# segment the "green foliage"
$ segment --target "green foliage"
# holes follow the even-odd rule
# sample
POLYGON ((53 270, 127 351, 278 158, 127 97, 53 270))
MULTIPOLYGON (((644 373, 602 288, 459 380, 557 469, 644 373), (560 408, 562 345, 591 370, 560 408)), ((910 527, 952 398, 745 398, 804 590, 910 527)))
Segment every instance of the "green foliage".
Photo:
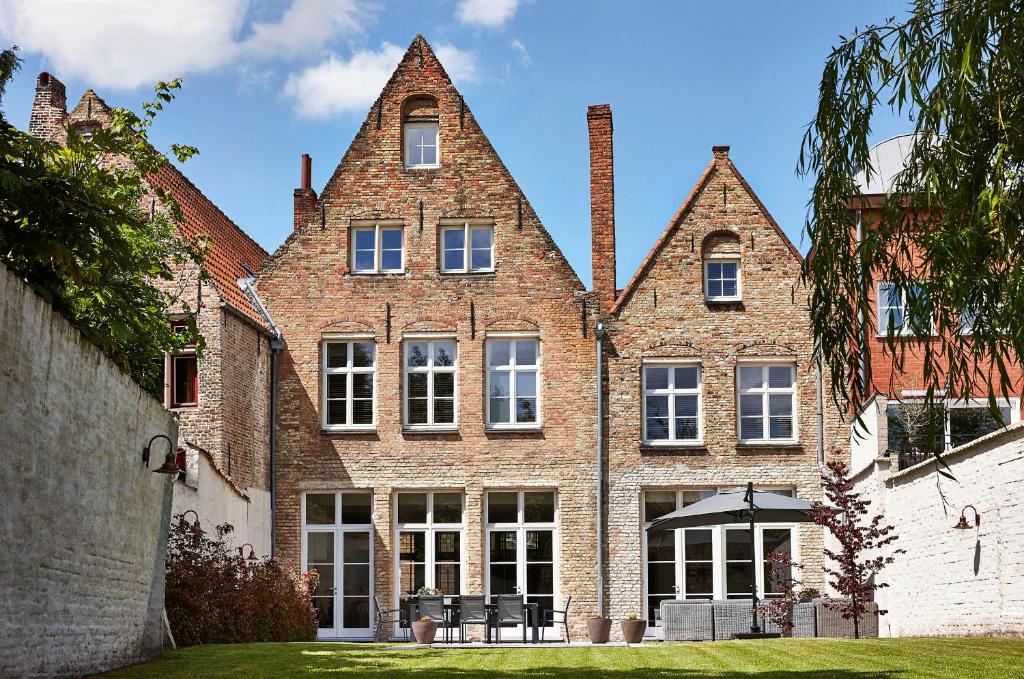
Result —
MULTIPOLYGON (((194 310, 175 292, 170 292, 174 269, 188 264, 200 273, 205 244, 180 240, 174 224, 181 219, 180 209, 166 191, 152 191, 145 178, 169 161, 148 143, 147 133, 155 117, 181 85, 177 80, 156 85, 156 101, 145 104, 143 117, 125 109, 113 109, 110 124, 86 136, 69 129, 66 145, 40 140, 18 130, 0 113, 0 262, 23 279, 144 388, 156 394, 162 388, 162 367, 157 357, 194 342, 201 352, 203 341, 194 324, 194 310), (168 308, 182 306, 189 321, 186 332, 173 332, 168 323, 168 308), (150 209, 160 203, 165 209, 150 209)), ((0 96, 19 64, 14 50, 0 52, 0 96)), ((174 145, 173 150, 181 161, 196 153, 193 147, 174 145)))
POLYGON ((310 595, 317 585, 316 571, 303 575, 273 559, 247 560, 241 551, 230 548, 229 537, 234 530, 228 523, 217 526, 212 536, 177 514, 172 522, 166 561, 165 607, 176 643, 180 646, 215 643, 235 643, 281 641, 310 641, 316 639, 317 619, 310 595))
MULTIPOLYGON (((1009 371, 1024 350, 1024 262, 1022 258, 1022 175, 1024 171, 1024 3, 1019 0, 915 0, 906 19, 892 18, 844 37, 826 61, 820 86, 818 110, 804 138, 798 171, 815 176, 807 224, 814 251, 805 263, 804 278, 812 284, 811 313, 817 355, 830 374, 834 398, 839 406, 860 405, 871 388, 858 379, 859 354, 867 350, 867 338, 877 332, 876 319, 865 292, 868 280, 890 281, 908 289, 918 283, 923 294, 910 295, 909 318, 926 320, 916 334, 935 334, 934 342, 911 343, 921 352, 927 405, 941 389, 953 394, 987 393, 993 410, 996 396, 1013 392, 1009 371), (868 150, 872 119, 880 108, 913 120, 918 141, 880 211, 878 229, 865 229, 860 244, 855 240, 854 175, 863 168, 873 172, 868 150), (963 318, 973 316, 973 334, 961 333, 963 318)), ((910 343, 891 333, 885 347, 900 370, 910 343)))

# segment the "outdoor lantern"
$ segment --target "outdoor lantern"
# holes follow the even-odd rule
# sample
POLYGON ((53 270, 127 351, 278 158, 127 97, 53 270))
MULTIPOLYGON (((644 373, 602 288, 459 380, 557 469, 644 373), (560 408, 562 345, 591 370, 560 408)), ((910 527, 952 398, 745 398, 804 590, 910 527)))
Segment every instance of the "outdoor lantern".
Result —
POLYGON ((187 524, 189 523, 185 517, 188 513, 196 514, 196 521, 192 524, 191 528, 192 534, 199 535, 201 531, 200 523, 197 512, 194 510, 188 510, 181 515, 181 520, 187 524))
POLYGON ((249 543, 246 543, 241 546, 237 548, 240 558, 244 552, 244 547, 250 547, 250 551, 248 557, 245 559, 249 561, 254 561, 258 560, 255 554, 253 546, 249 543))
POLYGON ((969 529, 970 527, 965 515, 967 509, 969 508, 973 510, 975 515, 975 528, 980 528, 980 515, 976 508, 972 505, 966 505, 962 511, 958 522, 954 527, 955 529, 964 530, 969 529))
MULTIPOLYGON (((169 457, 173 452, 173 447, 174 445, 170 438, 162 434, 157 434, 151 438, 142 451, 142 459, 144 466, 148 467, 150 456, 150 449, 154 441, 161 438, 168 442, 169 457)), ((160 473, 167 473, 165 472, 157 472, 160 473)))
POLYGON ((165 460, 162 466, 152 471, 155 473, 173 475, 178 475, 179 470, 174 458, 175 457, 173 453, 166 453, 165 460))

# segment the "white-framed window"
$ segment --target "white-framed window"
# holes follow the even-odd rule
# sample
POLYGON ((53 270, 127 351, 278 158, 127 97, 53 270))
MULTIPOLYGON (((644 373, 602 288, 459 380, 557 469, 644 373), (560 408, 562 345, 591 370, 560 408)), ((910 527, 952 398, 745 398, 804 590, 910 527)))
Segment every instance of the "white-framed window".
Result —
POLYGON ((701 366, 695 362, 657 362, 643 364, 644 422, 644 442, 657 445, 672 443, 699 444, 702 440, 701 366))
POLYGON ((496 428, 537 427, 540 423, 539 402, 539 385, 540 345, 538 337, 488 337, 486 341, 487 369, 487 423, 489 427, 496 428))
POLYGON ((441 273, 449 273, 489 272, 494 270, 494 225, 484 225, 467 222, 462 224, 450 224, 441 226, 441 273))
POLYGON ((741 443, 791 443, 797 441, 796 410, 796 365, 787 361, 741 364, 737 368, 738 437, 741 443))
POLYGON ((406 428, 453 428, 456 422, 456 391, 457 345, 455 337, 406 338, 404 342, 405 384, 404 412, 406 428))
POLYGON ((919 299, 927 305, 927 294, 920 285, 913 284, 902 286, 889 282, 881 282, 877 284, 878 332, 879 336, 896 335, 923 335, 932 333, 932 321, 930 316, 917 318, 912 317, 911 303, 919 299))
POLYGON ((741 299, 740 263, 739 257, 732 257, 710 256, 704 263, 705 296, 708 301, 737 301, 741 299))
POLYGON ((439 121, 404 122, 405 167, 409 169, 426 169, 439 167, 440 150, 439 139, 439 121))
POLYGON ((372 337, 331 337, 323 340, 322 360, 323 428, 328 430, 373 429, 375 425, 375 373, 376 359, 375 344, 372 337))
MULTIPOLYGON (((645 489, 641 499, 645 612, 651 628, 660 626, 660 603, 668 599, 697 599, 750 598, 751 581, 750 528, 741 526, 707 526, 650 533, 646 530, 655 519, 714 495, 718 488, 698 489, 645 489)), ((767 556, 773 552, 787 553, 796 561, 798 557, 796 524, 777 524, 755 525, 755 559, 764 566, 758 574, 757 592, 760 599, 783 596, 787 578, 777 565, 774 570, 768 565, 767 556)), ((793 496, 792 489, 761 489, 789 496, 793 496)))
POLYGON ((890 401, 887 406, 887 450, 901 452, 908 446, 925 452, 948 450, 968 443, 976 439, 1015 423, 1020 420, 1020 397, 997 399, 998 417, 993 414, 986 398, 947 399, 938 402, 930 417, 923 407, 923 401, 911 398, 902 402, 890 401))
MULTIPOLYGON (((198 407, 199 388, 198 362, 195 344, 189 344, 177 352, 167 354, 165 360, 165 391, 166 395, 165 400, 167 407, 171 409, 189 409, 198 407)), ((176 332, 184 332, 187 328, 187 320, 171 320, 171 327, 176 332)))
POLYGON ((370 225, 361 225, 352 227, 352 271, 356 273, 399 273, 404 271, 404 230, 401 225, 381 223, 370 225))
POLYGON ((446 596, 456 596, 462 593, 465 567, 464 532, 464 492, 452 490, 437 491, 403 490, 395 494, 396 509, 395 514, 396 586, 396 599, 416 595, 420 587, 437 588, 446 596))
POLYGON ((551 489, 505 490, 494 489, 486 491, 485 506, 485 527, 487 546, 486 592, 488 596, 503 594, 522 594, 528 603, 538 604, 541 620, 548 619, 547 612, 553 610, 558 596, 558 509, 557 492, 551 489))

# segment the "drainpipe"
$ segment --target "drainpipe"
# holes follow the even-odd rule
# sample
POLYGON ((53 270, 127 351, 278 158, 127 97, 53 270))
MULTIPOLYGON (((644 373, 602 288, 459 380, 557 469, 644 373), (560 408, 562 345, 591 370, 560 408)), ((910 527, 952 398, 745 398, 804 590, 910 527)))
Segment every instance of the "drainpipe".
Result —
POLYGON ((603 521, 604 505, 604 456, 603 449, 604 443, 603 434, 604 412, 603 385, 603 342, 606 335, 606 330, 603 322, 599 321, 595 327, 597 369, 596 373, 597 407, 597 513, 596 521, 597 545, 597 578, 598 582, 597 601, 597 611, 599 616, 603 617, 605 612, 604 603, 604 525, 603 521))
POLYGON ((824 446, 824 419, 823 396, 823 378, 820 358, 815 363, 816 389, 816 422, 817 444, 816 448, 817 456, 817 461, 820 472, 826 473, 824 446))
MULTIPOLYGON (((865 319, 863 313, 863 306, 858 303, 858 320, 861 331, 861 344, 859 354, 859 377, 860 385, 862 390, 866 388, 866 363, 865 348, 867 345, 867 340, 865 328, 865 319)), ((864 284, 864 273, 861 266, 860 259, 860 249, 863 239, 862 208, 856 209, 856 238, 858 265, 858 274, 857 278, 859 287, 858 295, 863 294, 864 284)), ((855 405, 859 407, 860 403, 855 405)))

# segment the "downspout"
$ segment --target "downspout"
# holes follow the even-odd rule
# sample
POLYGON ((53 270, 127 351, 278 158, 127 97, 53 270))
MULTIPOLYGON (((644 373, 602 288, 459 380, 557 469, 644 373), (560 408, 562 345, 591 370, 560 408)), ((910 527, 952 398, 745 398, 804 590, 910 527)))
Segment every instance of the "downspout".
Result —
POLYGON ((825 465, 824 440, 824 419, 823 396, 823 378, 820 358, 815 362, 816 388, 816 425, 817 443, 816 448, 818 469, 823 474, 827 471, 825 465))
POLYGON ((595 327, 597 369, 596 370, 597 410, 597 509, 596 524, 597 546, 597 612, 600 617, 604 617, 604 590, 605 586, 604 575, 604 524, 603 520, 604 508, 604 454, 603 450, 604 442, 603 434, 604 416, 603 381, 603 342, 606 335, 606 330, 603 322, 599 321, 595 327))
MULTIPOLYGON (((860 342, 859 371, 860 386, 862 390, 866 389, 866 362, 865 349, 867 345, 867 338, 865 332, 865 321, 862 304, 858 302, 858 318, 861 334, 860 342)), ((864 292, 864 273, 861 264, 861 247, 863 240, 862 208, 856 208, 856 231, 857 278, 858 282, 858 296, 864 292)))
POLYGON ((284 347, 281 331, 272 318, 256 291, 254 283, 254 276, 237 280, 238 284, 253 306, 266 322, 269 327, 272 336, 270 344, 271 350, 270 381, 269 442, 269 480, 271 523, 270 546, 271 558, 275 557, 277 553, 276 544, 277 511, 276 484, 276 437, 277 401, 277 370, 280 352, 284 347))

